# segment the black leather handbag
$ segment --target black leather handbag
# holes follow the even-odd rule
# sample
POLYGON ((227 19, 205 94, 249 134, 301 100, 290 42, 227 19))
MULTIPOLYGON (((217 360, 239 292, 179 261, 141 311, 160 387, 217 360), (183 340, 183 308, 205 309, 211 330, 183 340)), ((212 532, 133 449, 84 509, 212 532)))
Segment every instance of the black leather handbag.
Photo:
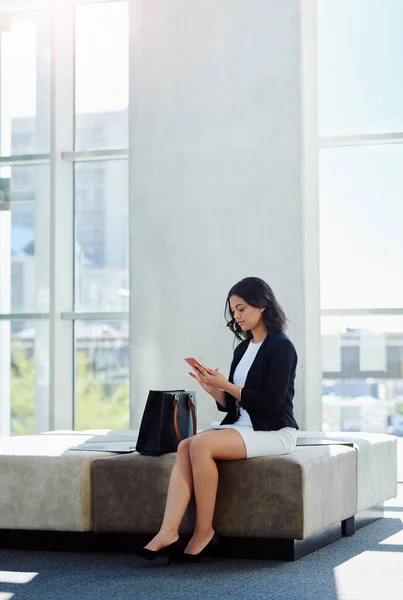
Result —
POLYGON ((141 423, 136 447, 136 451, 142 454, 155 456, 176 451, 180 441, 197 433, 196 408, 196 396, 195 392, 180 390, 158 391, 150 390, 141 423))

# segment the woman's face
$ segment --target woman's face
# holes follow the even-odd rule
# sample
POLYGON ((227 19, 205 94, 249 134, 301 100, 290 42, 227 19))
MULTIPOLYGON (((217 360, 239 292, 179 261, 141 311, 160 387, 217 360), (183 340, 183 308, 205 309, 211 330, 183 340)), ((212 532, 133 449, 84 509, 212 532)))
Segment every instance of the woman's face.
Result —
POLYGON ((231 309, 234 317, 242 330, 246 331, 254 329, 262 320, 262 313, 264 309, 254 307, 249 304, 239 296, 233 295, 229 299, 231 309))

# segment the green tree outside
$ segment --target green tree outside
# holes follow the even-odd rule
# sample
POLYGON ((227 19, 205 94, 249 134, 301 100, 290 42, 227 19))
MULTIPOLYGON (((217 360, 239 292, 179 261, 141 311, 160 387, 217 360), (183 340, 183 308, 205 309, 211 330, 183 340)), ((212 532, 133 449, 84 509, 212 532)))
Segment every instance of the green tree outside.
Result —
POLYGON ((26 435, 34 433, 35 421, 34 417, 35 405, 35 363, 33 358, 26 358, 26 348, 14 345, 12 350, 11 389, 11 433, 14 435, 26 435))
MULTIPOLYGON (((75 402, 75 429, 129 429, 129 385, 127 381, 116 384, 111 384, 111 373, 92 373, 89 352, 77 352, 76 357, 75 402)), ((11 434, 16 435, 24 435, 33 434, 35 430, 35 359, 27 357, 25 348, 14 344, 12 350, 11 393, 11 434)))

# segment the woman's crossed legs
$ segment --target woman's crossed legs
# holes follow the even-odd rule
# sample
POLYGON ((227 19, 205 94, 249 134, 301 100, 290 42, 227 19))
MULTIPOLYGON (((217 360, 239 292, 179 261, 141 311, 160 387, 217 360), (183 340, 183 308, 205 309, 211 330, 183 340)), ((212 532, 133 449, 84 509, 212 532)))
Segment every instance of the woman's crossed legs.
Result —
POLYGON ((218 471, 215 460, 240 460, 246 458, 246 448, 242 437, 239 432, 233 429, 214 430, 210 429, 184 440, 178 446, 176 458, 170 479, 163 521, 159 532, 145 548, 154 551, 161 549, 176 541, 179 537, 178 530, 193 492, 196 502, 196 523, 194 532, 184 552, 191 554, 197 554, 205 547, 214 534, 212 523, 216 501, 218 482, 218 471))

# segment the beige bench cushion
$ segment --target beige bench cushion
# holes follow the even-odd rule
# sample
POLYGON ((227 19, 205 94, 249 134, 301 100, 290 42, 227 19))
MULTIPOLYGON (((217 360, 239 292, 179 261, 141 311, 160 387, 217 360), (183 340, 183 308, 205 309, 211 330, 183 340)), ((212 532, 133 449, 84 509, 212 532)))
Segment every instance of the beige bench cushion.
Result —
MULTIPOLYGON (((214 522, 217 532, 223 535, 239 537, 264 537, 301 539, 354 515, 356 506, 356 454, 354 449, 344 446, 299 447, 289 456, 265 457, 219 463, 220 480, 214 522)), ((135 454, 117 456, 94 462, 94 530, 101 532, 121 532, 154 533, 159 529, 163 515, 170 473, 176 456, 172 454, 157 457, 148 457, 135 454)), ((190 534, 194 526, 193 510, 188 510, 181 532, 190 534)))
POLYGON ((87 531, 92 529, 92 464, 95 458, 99 459, 109 457, 110 453, 78 451, 69 451, 69 447, 104 438, 103 432, 80 432, 65 431, 30 436, 0 437, 0 529, 56 530, 63 531, 87 531))
POLYGON ((397 496, 397 437, 386 434, 359 432, 344 432, 330 431, 326 432, 310 431, 298 431, 298 437, 304 438, 309 437, 326 438, 344 441, 353 441, 357 451, 357 513, 397 496))

